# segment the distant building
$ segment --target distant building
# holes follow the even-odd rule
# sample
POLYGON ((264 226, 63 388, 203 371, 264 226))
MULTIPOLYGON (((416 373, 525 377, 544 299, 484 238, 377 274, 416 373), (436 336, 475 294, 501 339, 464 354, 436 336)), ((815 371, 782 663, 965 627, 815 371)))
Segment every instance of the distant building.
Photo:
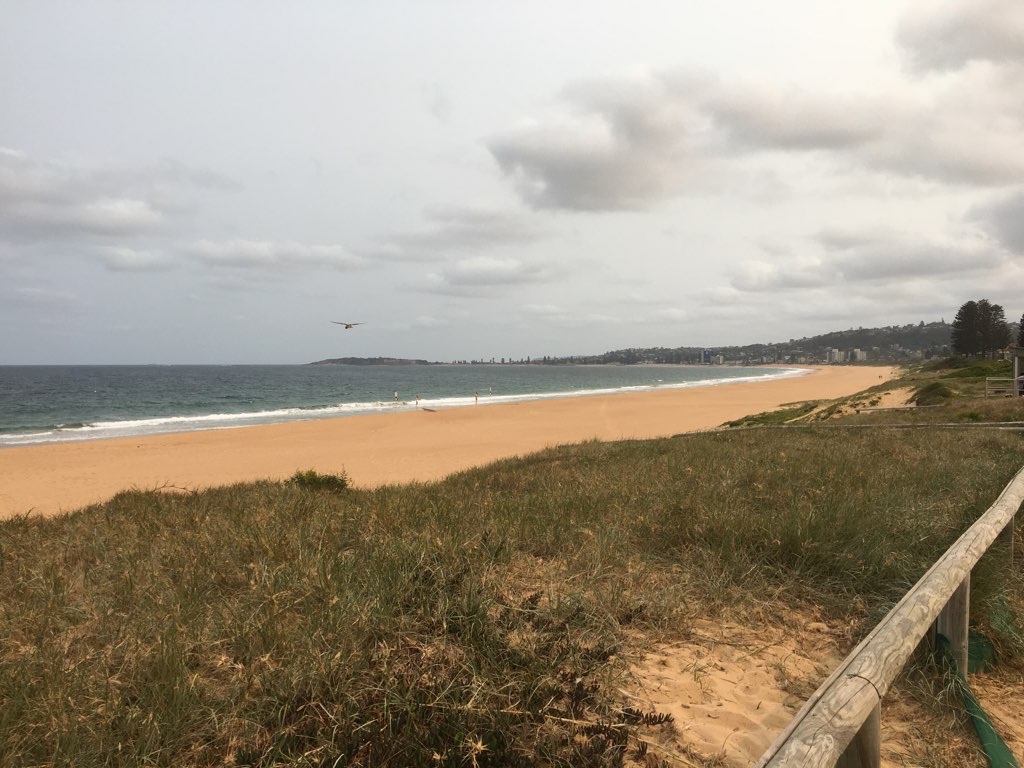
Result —
POLYGON ((832 364, 846 362, 846 355, 844 351, 839 349, 828 347, 825 351, 825 362, 832 364))

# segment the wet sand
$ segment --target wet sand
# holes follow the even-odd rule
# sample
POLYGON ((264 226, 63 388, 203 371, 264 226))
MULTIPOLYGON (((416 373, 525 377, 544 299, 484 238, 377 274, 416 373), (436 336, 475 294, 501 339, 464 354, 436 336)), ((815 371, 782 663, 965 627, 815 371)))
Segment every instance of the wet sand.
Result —
POLYGON ((810 374, 786 379, 635 393, 376 415, 165 435, 0 449, 0 518, 27 513, 53 515, 108 499, 120 490, 168 488, 195 489, 258 479, 284 479, 298 470, 314 469, 324 473, 347 472, 354 485, 366 487, 392 483, 436 480, 456 471, 556 445, 593 439, 606 440, 659 437, 714 428, 727 421, 792 402, 835 398, 855 393, 896 375, 890 367, 816 367, 810 374))

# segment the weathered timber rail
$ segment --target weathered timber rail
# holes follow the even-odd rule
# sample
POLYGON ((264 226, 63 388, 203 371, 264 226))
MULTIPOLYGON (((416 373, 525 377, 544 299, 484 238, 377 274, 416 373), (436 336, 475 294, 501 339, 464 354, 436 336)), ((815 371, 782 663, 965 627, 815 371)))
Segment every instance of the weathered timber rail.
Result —
POLYGON ((1014 516, 1024 501, 1024 467, 1004 489, 993 505, 949 548, 814 693, 757 764, 757 768, 805 767, 818 768, 876 766, 880 764, 880 701, 922 639, 932 631, 946 636, 962 670, 966 670, 970 577, 973 567, 1001 534, 1009 538, 1011 549, 1014 516))
POLYGON ((1014 378, 992 377, 986 377, 986 388, 985 397, 1000 396, 1012 396, 1017 394, 1017 384, 1014 378))

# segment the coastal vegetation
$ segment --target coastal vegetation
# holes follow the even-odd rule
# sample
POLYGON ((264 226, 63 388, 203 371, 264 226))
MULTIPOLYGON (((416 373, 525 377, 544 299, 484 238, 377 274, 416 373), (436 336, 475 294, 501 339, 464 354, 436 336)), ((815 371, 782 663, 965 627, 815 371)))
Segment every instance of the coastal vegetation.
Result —
POLYGON ((971 300, 961 305, 953 322, 951 340, 953 351, 957 354, 968 356, 985 356, 1009 346, 1011 337, 1011 329, 1006 320, 1004 308, 998 304, 994 304, 985 299, 971 300))
MULTIPOLYGON (((655 735, 674 726, 666 714, 637 707, 622 695, 632 661, 657 642, 684 640, 698 619, 811 613, 844 630, 852 646, 995 498, 1024 460, 1024 439, 1016 432, 884 428, 906 412, 848 416, 875 419, 878 429, 751 428, 647 441, 578 444, 463 472, 437 483, 354 490, 344 477, 302 471, 285 483, 260 482, 198 492, 124 492, 108 502, 54 519, 17 518, 0 526, 0 765, 587 765, 658 764, 655 735)), ((997 547, 973 580, 972 619, 995 640, 1005 662, 1022 666, 1024 651, 1024 573, 997 547)), ((992 415, 955 392, 946 408, 992 415)), ((903 686, 923 688, 918 669, 909 671, 903 686)), ((714 765, 714 756, 692 753, 690 765, 714 765)))

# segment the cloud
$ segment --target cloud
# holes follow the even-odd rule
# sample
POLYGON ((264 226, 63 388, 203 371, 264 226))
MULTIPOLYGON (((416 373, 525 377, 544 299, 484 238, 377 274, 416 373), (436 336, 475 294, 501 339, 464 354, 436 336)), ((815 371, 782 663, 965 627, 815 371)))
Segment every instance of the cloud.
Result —
POLYGON ((214 170, 193 166, 171 158, 162 158, 154 168, 143 170, 135 176, 146 184, 155 181, 164 182, 176 185, 187 185, 203 189, 228 192, 239 192, 243 187, 238 181, 214 170))
POLYGON ((993 249, 983 246, 918 242, 872 242, 834 255, 829 262, 843 282, 877 282, 909 278, 919 278, 932 279, 987 271, 1000 265, 1006 258, 993 249))
POLYGON ((530 265, 517 258, 475 257, 459 261, 443 272, 450 284, 467 286, 520 284, 537 281, 542 273, 541 268, 536 265, 530 265))
POLYGON ((694 317, 694 312, 690 310, 676 307, 669 307, 656 310, 652 316, 655 321, 662 322, 684 322, 690 320, 694 317))
POLYGON ((810 289, 855 289, 859 286, 877 292, 879 283, 905 286, 907 280, 927 280, 959 279, 991 273, 1006 264, 1006 255, 984 242, 933 242, 888 231, 858 233, 840 230, 825 230, 810 239, 820 253, 771 261, 752 260, 742 263, 734 272, 729 284, 731 288, 745 293, 789 291, 804 291, 810 289))
POLYGON ((442 123, 447 123, 451 118, 453 111, 453 105, 445 90, 438 83, 434 83, 424 88, 424 98, 427 111, 437 120, 442 123))
POLYGON ((591 211, 642 209, 679 191, 687 160, 687 112, 684 102, 668 94, 664 83, 654 78, 642 82, 602 81, 573 85, 562 94, 566 113, 541 120, 529 120, 486 143, 502 172, 514 182, 522 198, 534 208, 591 211))
POLYGON ((813 258, 805 260, 794 259, 781 264, 759 260, 749 260, 744 262, 736 269, 730 284, 733 288, 747 292, 787 289, 801 289, 821 287, 835 281, 836 277, 819 259, 813 258))
POLYGON ((986 231, 1006 248, 1019 256, 1024 256, 1024 188, 1018 188, 1011 193, 989 204, 975 208, 969 215, 970 219, 981 224, 986 231))
POLYGON ((851 96, 843 97, 830 94, 815 94, 793 87, 784 88, 760 84, 749 83, 708 88, 701 101, 702 105, 724 131, 729 142, 740 146, 800 150, 856 148, 876 139, 883 134, 891 111, 886 104, 851 96))
POLYGON ((36 307, 48 311, 67 308, 79 303, 79 297, 66 291, 22 286, 15 287, 14 286, 0 288, 0 293, 4 304, 26 307, 36 307))
POLYGON ((973 61, 986 61, 995 63, 1024 62, 1024 5, 1018 0, 954 0, 946 3, 922 2, 901 21, 896 34, 897 41, 904 49, 912 68, 920 72, 932 70, 947 71, 958 69, 973 61))
POLYGON ((395 235, 361 252, 368 256, 407 261, 436 259, 448 253, 469 250, 475 251, 509 245, 517 245, 538 241, 549 233, 534 220, 518 212, 482 208, 438 206, 426 209, 423 213, 428 224, 419 230, 395 235))
POLYGON ((415 328, 428 328, 443 327, 448 325, 449 321, 444 318, 439 318, 429 315, 419 315, 410 323, 410 327, 415 328))
POLYGON ((43 242, 147 235, 161 230, 176 207, 175 194, 168 188, 182 185, 223 190, 233 187, 231 181, 213 172, 194 169, 172 160, 163 161, 155 167, 127 170, 109 167, 94 168, 52 160, 40 160, 10 148, 0 147, 0 238, 43 242))
POLYGON ((274 269, 316 266, 346 270, 360 268, 364 263, 363 259, 339 245, 310 245, 293 242, 272 242, 235 239, 221 242, 202 240, 191 245, 190 252, 202 261, 210 265, 242 269, 274 269))
POLYGON ((705 89, 700 103, 720 133, 718 139, 725 151, 737 159, 742 153, 761 150, 794 153, 822 151, 845 166, 853 164, 877 171, 956 184, 996 186, 1024 181, 1024 158, 1017 149, 1024 140, 1020 121, 1005 119, 1021 108, 1017 99, 1024 99, 1024 90, 1019 83, 992 72, 977 72, 945 84, 930 94, 910 84, 902 95, 840 95, 767 84, 719 85, 705 89))
POLYGON ((449 326, 451 321, 447 318, 430 315, 420 314, 411 320, 392 323, 388 326, 391 329, 405 331, 417 329, 428 329, 441 328, 449 326))
POLYGON ((38 241, 66 240, 81 237, 128 236, 141 235, 157 231, 163 221, 163 215, 146 201, 126 198, 114 199, 95 199, 79 204, 61 204, 57 205, 28 202, 12 205, 0 213, 0 236, 38 241))
POLYGON ((110 234, 119 235, 150 231, 160 224, 162 215, 147 202, 142 200, 121 198, 117 199, 98 199, 76 207, 67 223, 72 226, 79 227, 94 234, 110 234))
POLYGON ((499 258, 482 256, 462 259, 439 271, 428 274, 426 284, 423 289, 429 292, 464 297, 493 296, 513 286, 550 281, 555 276, 553 270, 536 263, 516 258, 499 258))
POLYGON ((1018 44, 1021 66, 974 68, 932 83, 913 78, 867 93, 815 89, 749 79, 729 81, 685 72, 660 72, 638 81, 594 80, 564 88, 551 114, 530 119, 486 142, 491 153, 524 202, 535 208, 586 211, 645 210, 671 197, 707 187, 746 170, 742 163, 753 153, 763 153, 788 175, 794 174, 793 156, 808 155, 827 173, 849 173, 851 168, 954 185, 1003 186, 1024 182, 1024 66, 1024 38, 1018 44))
POLYGON ((106 267, 112 271, 119 272, 144 272, 163 271, 173 267, 173 262, 165 255, 156 251, 139 250, 126 247, 109 247, 101 250, 101 258, 106 267))
POLYGON ((522 311, 527 314, 547 318, 568 315, 568 310, 561 306, 548 304, 526 304, 521 307, 522 311))

